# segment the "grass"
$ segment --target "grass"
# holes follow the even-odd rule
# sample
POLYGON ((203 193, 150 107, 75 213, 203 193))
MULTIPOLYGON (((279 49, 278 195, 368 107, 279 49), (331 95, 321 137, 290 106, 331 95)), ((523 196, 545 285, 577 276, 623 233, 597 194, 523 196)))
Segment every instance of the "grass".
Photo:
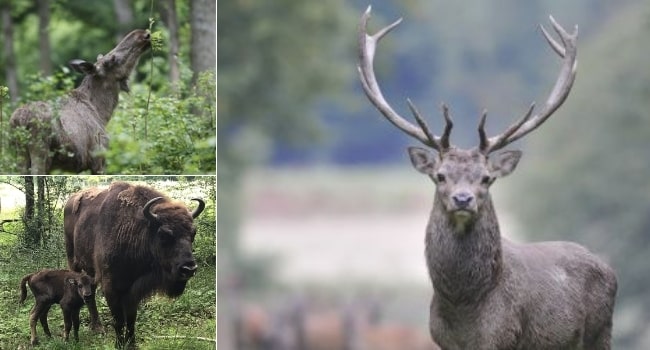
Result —
MULTIPOLYGON (((211 265, 200 266, 196 276, 191 279, 184 294, 176 300, 155 296, 140 305, 136 325, 137 342, 140 350, 155 349, 216 349, 215 337, 216 317, 215 266, 211 265)), ((11 254, 11 264, 4 264, 0 272, 0 349, 26 349, 30 347, 29 313, 35 299, 28 290, 28 298, 23 306, 18 305, 19 293, 19 282, 24 275, 38 270, 45 266, 57 268, 46 257, 38 254, 11 254)), ((37 327, 41 349, 114 349, 115 334, 111 324, 110 312, 100 289, 97 296, 98 309, 106 330, 105 334, 93 334, 88 327, 89 319, 87 308, 81 310, 81 324, 78 343, 71 342, 67 343, 62 339, 63 321, 60 308, 56 305, 51 308, 48 319, 53 338, 49 340, 44 334, 39 323, 37 327)), ((58 259, 59 263, 55 264, 62 268, 64 263, 63 259, 58 259)))

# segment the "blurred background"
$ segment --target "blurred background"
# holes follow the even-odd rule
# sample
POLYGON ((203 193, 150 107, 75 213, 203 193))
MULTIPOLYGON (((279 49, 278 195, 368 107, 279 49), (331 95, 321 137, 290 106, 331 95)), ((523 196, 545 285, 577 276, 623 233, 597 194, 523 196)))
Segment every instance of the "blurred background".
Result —
MULTIPOLYGON (((403 339, 413 339, 411 349, 426 349, 428 306, 432 291, 424 263, 424 231, 432 200, 433 184, 411 168, 404 147, 416 143, 387 123, 367 100, 358 82, 356 38, 358 20, 369 2, 356 1, 300 2, 288 1, 260 2, 241 0, 221 3, 218 15, 218 223, 218 340, 223 348, 252 348, 272 338, 295 344, 296 334, 304 334, 313 342, 332 341, 329 350, 350 339, 371 349, 376 339, 400 335, 401 349, 408 348, 403 339)), ((614 324, 614 349, 650 349, 650 307, 647 253, 650 237, 650 115, 648 111, 650 80, 647 58, 650 53, 650 3, 646 1, 491 1, 412 1, 404 4, 375 0, 368 31, 373 32, 402 16, 405 21, 380 43, 374 67, 386 98, 399 113, 410 118, 405 100, 411 98, 437 134, 441 132, 440 102, 449 104, 455 125, 451 141, 462 148, 477 145, 476 125, 482 109, 488 109, 487 133, 496 134, 524 113, 531 102, 544 103, 558 75, 560 62, 539 33, 538 23, 550 28, 549 13, 568 30, 579 25, 578 75, 568 100, 545 125, 512 147, 525 150, 516 172, 491 188, 503 233, 519 241, 570 240, 584 245, 610 263, 618 273, 619 285, 614 324)))

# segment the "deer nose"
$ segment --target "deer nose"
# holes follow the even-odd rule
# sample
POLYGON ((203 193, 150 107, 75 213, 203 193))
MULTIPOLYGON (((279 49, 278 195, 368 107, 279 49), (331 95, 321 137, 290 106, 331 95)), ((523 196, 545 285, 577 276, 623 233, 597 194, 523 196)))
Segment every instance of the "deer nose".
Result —
POLYGON ((455 194, 451 197, 458 208, 463 209, 467 208, 474 198, 473 195, 467 192, 462 192, 455 194))

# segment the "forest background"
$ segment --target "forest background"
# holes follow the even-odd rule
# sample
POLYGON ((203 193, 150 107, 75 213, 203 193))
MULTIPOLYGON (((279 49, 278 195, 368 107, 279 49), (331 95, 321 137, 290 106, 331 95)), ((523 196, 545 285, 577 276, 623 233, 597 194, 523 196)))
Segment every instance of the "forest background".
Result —
MULTIPOLYGON (((481 110, 488 109, 488 134, 495 134, 524 113, 531 101, 544 102, 557 76, 560 62, 544 41, 536 25, 549 26, 548 15, 552 14, 566 29, 579 25, 577 80, 565 105, 542 127, 511 148, 522 148, 525 154, 515 174, 494 186, 500 218, 515 222, 507 227, 519 241, 570 240, 584 245, 610 263, 618 273, 619 285, 614 324, 614 349, 645 349, 650 347, 650 264, 646 261, 650 242, 650 111, 650 70, 646 61, 650 53, 650 2, 641 0, 609 1, 448 1, 414 1, 406 3, 373 0, 372 32, 402 16, 405 21, 380 43, 375 63, 378 79, 388 100, 402 115, 409 115, 404 99, 411 98, 439 134, 441 129, 440 102, 449 104, 455 123, 452 142, 467 148, 477 143, 476 126, 481 110)), ((278 227, 275 234, 262 218, 286 216, 288 225, 332 212, 378 210, 378 216, 389 217, 390 211, 410 210, 413 199, 424 208, 419 229, 412 233, 405 228, 388 238, 395 247, 411 233, 421 240, 433 186, 411 169, 403 148, 414 143, 380 117, 361 92, 356 69, 356 25, 368 1, 293 2, 289 0, 269 2, 238 1, 222 2, 218 16, 218 131, 219 231, 218 260, 220 305, 228 305, 228 285, 232 281, 249 293, 249 303, 269 299, 272 293, 322 293, 391 284, 403 297, 408 286, 386 275, 360 287, 346 281, 325 279, 314 270, 303 271, 303 279, 287 278, 287 271, 300 265, 280 251, 252 249, 289 236, 288 226, 278 227)), ((328 219, 335 231, 326 232, 320 246, 309 247, 312 258, 330 245, 348 238, 340 216, 328 219)), ((346 260, 348 272, 364 262, 364 252, 379 248, 381 241, 362 241, 354 252, 357 258, 346 260)), ((417 322, 425 322, 430 287, 425 273, 421 275, 424 299, 417 322)), ((288 241, 315 235, 319 227, 305 224, 288 241)), ((421 246, 410 251, 424 268, 421 246)), ((323 264, 337 264, 332 257, 323 264)), ((357 229, 370 230, 370 223, 357 229)), ((228 326, 227 318, 218 324, 228 326)))
POLYGON ((15 149, 9 138, 8 122, 12 112, 19 106, 29 101, 38 100, 51 101, 62 96, 81 82, 82 76, 72 71, 66 64, 75 58, 94 62, 99 54, 104 54, 114 47, 125 34, 136 28, 151 30, 155 39, 153 49, 142 56, 130 84, 130 93, 120 93, 120 102, 107 128, 111 143, 105 154, 108 174, 215 174, 216 120, 215 96, 216 28, 216 5, 214 1, 137 0, 89 1, 59 0, 0 0, 0 22, 2 26, 2 52, 0 59, 0 174, 18 174, 15 149))

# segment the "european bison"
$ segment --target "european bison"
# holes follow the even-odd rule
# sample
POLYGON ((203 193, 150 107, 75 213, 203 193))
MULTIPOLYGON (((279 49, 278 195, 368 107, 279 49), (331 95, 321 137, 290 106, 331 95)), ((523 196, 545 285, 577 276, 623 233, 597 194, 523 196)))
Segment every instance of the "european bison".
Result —
POLYGON ((68 62, 75 71, 86 74, 79 87, 69 92, 68 96, 56 103, 33 102, 17 109, 9 120, 12 129, 22 128, 27 130, 29 136, 27 140, 14 139, 17 149, 23 159, 22 173, 36 175, 49 174, 52 168, 76 173, 89 169, 93 174, 104 173, 105 159, 100 153, 107 148, 108 140, 105 129, 118 102, 119 91, 129 91, 128 79, 140 56, 152 45, 149 32, 139 29, 131 32, 112 50, 105 55, 99 55, 95 64, 78 59, 68 62))
POLYGON ((68 340, 71 327, 74 327, 74 338, 78 342, 79 318, 79 313, 82 306, 90 300, 94 300, 93 278, 85 274, 66 270, 43 270, 36 273, 26 275, 21 281, 20 285, 21 295, 19 303, 23 304, 27 296, 26 284, 28 284, 35 298, 35 304, 30 313, 31 344, 34 345, 38 343, 36 331, 36 324, 39 319, 46 335, 51 337, 47 319, 48 312, 52 304, 59 303, 63 312, 64 320, 64 339, 68 340))
MULTIPOLYGON (((117 347, 135 346, 135 323, 138 306, 141 300, 156 293, 162 293, 172 298, 182 294, 189 279, 195 274, 197 267, 191 250, 196 231, 192 221, 206 208, 202 199, 192 199, 198 202, 198 207, 192 212, 181 202, 171 200, 161 193, 149 187, 114 181, 107 189, 92 188, 78 192, 70 197, 64 208, 64 224, 67 258, 70 269, 77 271, 84 270, 95 278, 96 282, 101 285, 115 323, 117 347)), ((92 325, 100 325, 95 305, 89 305, 92 325)))

